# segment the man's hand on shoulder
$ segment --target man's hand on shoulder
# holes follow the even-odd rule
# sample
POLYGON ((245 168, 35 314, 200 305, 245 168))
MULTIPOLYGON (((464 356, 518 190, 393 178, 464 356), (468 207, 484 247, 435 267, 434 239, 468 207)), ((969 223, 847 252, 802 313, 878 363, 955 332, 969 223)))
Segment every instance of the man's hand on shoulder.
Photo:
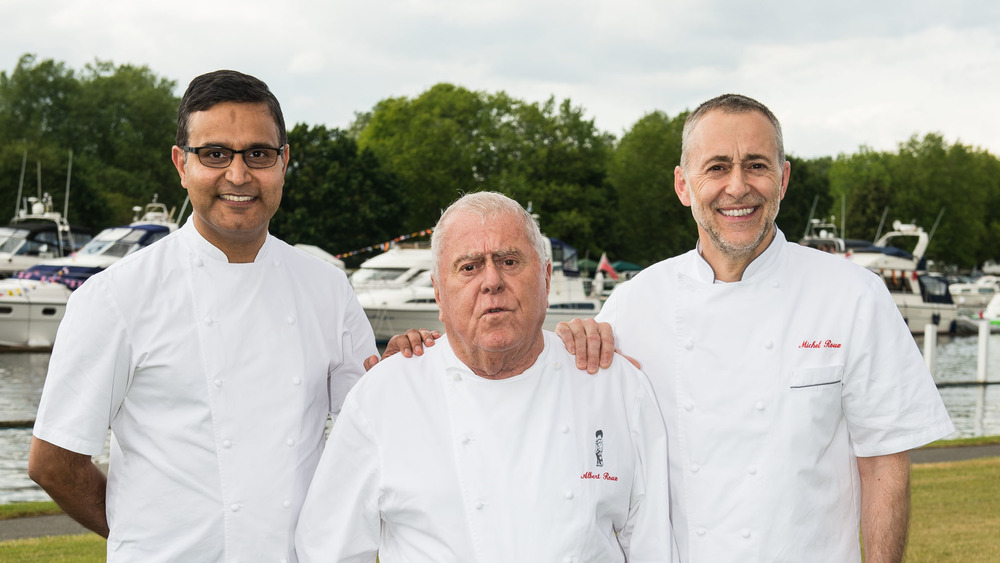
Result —
POLYGON ((435 340, 441 337, 442 333, 425 329, 410 329, 404 333, 393 336, 389 341, 383 354, 380 358, 374 355, 371 356, 364 361, 365 371, 369 370, 381 360, 383 360, 397 353, 402 353, 404 357, 409 358, 415 355, 419 356, 423 355, 423 346, 431 347, 435 344, 435 340))
MULTIPOLYGON (((563 340, 568 352, 575 355, 577 369, 585 369, 592 374, 597 372, 599 368, 609 368, 616 351, 613 332, 610 323, 599 323, 590 317, 586 319, 574 319, 568 322, 560 322, 557 326, 555 332, 563 340)), ((634 359, 625 356, 633 364, 640 367, 634 359)))

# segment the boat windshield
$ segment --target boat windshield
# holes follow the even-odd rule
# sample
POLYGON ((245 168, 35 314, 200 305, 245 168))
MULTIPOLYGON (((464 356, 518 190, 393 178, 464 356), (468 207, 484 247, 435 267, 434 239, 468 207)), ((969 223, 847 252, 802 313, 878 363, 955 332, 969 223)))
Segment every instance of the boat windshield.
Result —
POLYGON ((78 255, 100 255, 118 257, 123 257, 133 251, 145 245, 142 240, 151 232, 144 229, 136 229, 125 227, 105 229, 78 251, 78 255))
POLYGON ((24 241, 28 235, 28 231, 24 229, 0 228, 0 253, 14 254, 24 241))
POLYGON ((409 271, 409 268, 360 268, 352 274, 351 279, 352 284, 358 285, 367 283, 378 282, 387 282, 394 281, 409 271))

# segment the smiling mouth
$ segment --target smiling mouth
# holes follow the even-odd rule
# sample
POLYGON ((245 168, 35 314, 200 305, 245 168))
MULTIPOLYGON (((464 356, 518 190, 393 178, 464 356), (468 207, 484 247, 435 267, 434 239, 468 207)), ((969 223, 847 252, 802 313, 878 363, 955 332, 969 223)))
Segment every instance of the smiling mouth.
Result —
POLYGON ((725 209, 719 209, 720 213, 728 217, 743 217, 751 214, 758 208, 754 207, 744 208, 727 210, 725 209))
POLYGON ((237 202, 248 202, 253 200, 255 196, 241 196, 235 195, 223 194, 218 197, 226 201, 237 202))

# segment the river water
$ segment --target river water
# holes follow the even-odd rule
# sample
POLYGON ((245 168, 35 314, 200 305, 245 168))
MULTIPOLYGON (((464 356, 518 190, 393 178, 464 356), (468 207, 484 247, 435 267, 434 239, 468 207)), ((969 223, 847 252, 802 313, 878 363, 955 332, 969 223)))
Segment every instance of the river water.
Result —
MULTIPOLYGON (((939 384, 939 391, 957 430, 950 438, 1000 435, 1000 384, 986 385, 954 385, 975 381, 977 370, 978 336, 939 336, 933 377, 939 384)), ((0 353, 0 422, 34 420, 50 355, 44 352, 30 353, 0 353)), ((48 500, 48 496, 26 476, 28 451, 31 435, 30 428, 0 428, 0 504, 25 501, 48 500)), ((988 382, 1000 382, 1000 333, 989 336, 989 349, 986 372, 988 382)), ((923 349, 922 337, 917 337, 917 343, 923 349)))

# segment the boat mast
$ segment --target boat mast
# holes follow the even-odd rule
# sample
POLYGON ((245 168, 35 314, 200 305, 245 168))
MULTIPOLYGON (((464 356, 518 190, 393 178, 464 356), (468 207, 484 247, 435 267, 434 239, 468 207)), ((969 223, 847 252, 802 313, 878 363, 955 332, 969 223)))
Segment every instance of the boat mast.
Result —
POLYGON ((22 165, 20 175, 17 198, 15 202, 15 212, 14 217, 18 217, 21 204, 22 191, 26 165, 27 151, 25 148, 23 155, 22 161, 22 165))
POLYGON ((72 168, 73 154, 72 148, 69 151, 69 159, 67 173, 65 193, 64 207, 63 218, 68 221, 68 206, 70 191, 71 172, 72 168))

